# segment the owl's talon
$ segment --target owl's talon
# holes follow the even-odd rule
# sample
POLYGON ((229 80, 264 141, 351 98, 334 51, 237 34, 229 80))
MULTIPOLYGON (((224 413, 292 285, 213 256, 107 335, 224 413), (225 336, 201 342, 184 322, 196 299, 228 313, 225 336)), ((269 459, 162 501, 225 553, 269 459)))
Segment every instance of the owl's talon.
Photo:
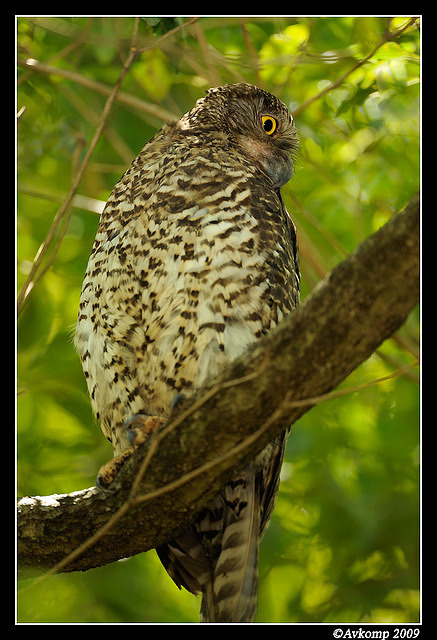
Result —
POLYGON ((166 420, 157 416, 150 416, 143 414, 135 414, 125 421, 124 425, 124 429, 127 437, 133 448, 136 448, 148 439, 151 433, 158 429, 166 420))
POLYGON ((96 480, 96 486, 102 491, 110 491, 111 484, 125 462, 137 447, 147 439, 153 431, 160 427, 167 420, 154 416, 149 416, 142 414, 137 414, 130 417, 124 424, 124 429, 132 447, 128 449, 102 466, 99 471, 96 480))
POLYGON ((111 479, 107 479, 105 482, 103 479, 103 475, 101 475, 99 470, 99 472, 95 481, 95 485, 99 491, 106 493, 110 493, 112 489, 112 484, 113 478, 111 479), (105 483, 109 481, 109 484, 105 483))
POLYGON ((108 491, 111 484, 125 462, 129 458, 133 451, 133 449, 129 448, 119 455, 103 465, 99 470, 96 480, 96 487, 103 491, 108 491))
POLYGON ((176 409, 177 409, 178 405, 182 404, 186 399, 187 398, 186 394, 182 393, 177 393, 172 400, 170 410, 171 414, 173 414, 176 409))

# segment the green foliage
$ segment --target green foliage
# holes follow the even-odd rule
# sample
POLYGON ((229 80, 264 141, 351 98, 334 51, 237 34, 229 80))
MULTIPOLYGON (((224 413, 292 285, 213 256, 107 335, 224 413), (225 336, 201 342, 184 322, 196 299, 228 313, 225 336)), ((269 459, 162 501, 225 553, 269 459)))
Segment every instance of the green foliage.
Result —
MULTIPOLYGON (((304 296, 348 253, 404 206, 419 188, 419 25, 408 18, 356 17, 243 18, 233 17, 202 18, 190 26, 170 33, 189 19, 148 17, 139 20, 138 47, 148 47, 132 64, 121 91, 140 100, 135 106, 116 100, 78 190, 70 216, 58 230, 45 258, 53 261, 29 293, 18 326, 18 491, 19 495, 62 493, 92 485, 98 467, 112 455, 92 416, 82 373, 72 342, 82 280, 98 221, 97 212, 141 146, 172 113, 176 117, 188 110, 210 85, 242 81, 254 82, 279 96, 294 111, 301 141, 295 176, 282 192, 299 230, 304 296)), ((319 404, 294 425, 289 441, 280 494, 274 516, 261 548, 258 622, 413 622, 419 620, 419 518, 419 396, 416 370, 410 368, 408 374, 319 404)), ((17 285, 20 291, 91 140, 107 98, 97 85, 113 88, 128 54, 135 19, 123 17, 30 17, 17 19, 17 38, 20 60, 33 59, 53 68, 52 73, 19 65, 17 105, 25 108, 18 125, 17 285)), ((199 601, 176 589, 152 552, 83 574, 57 575, 23 592, 18 599, 19 622, 196 622, 199 601)), ((397 335, 386 343, 341 386, 346 387, 388 375, 417 357, 419 313, 415 312, 397 335)))

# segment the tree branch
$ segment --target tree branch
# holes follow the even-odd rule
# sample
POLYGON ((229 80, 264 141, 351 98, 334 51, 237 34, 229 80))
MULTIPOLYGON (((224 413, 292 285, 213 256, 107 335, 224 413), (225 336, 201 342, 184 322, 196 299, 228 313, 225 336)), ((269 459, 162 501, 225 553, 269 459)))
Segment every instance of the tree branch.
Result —
POLYGON ((419 195, 404 210, 364 242, 320 283, 300 307, 244 357, 233 364, 222 379, 204 390, 194 402, 186 403, 172 421, 136 451, 124 466, 107 494, 92 488, 70 494, 23 498, 19 501, 18 522, 18 558, 20 577, 28 577, 43 572, 85 570, 154 548, 183 530, 207 501, 218 491, 233 471, 243 466, 278 433, 292 424, 325 394, 341 382, 402 324, 419 300, 419 195))

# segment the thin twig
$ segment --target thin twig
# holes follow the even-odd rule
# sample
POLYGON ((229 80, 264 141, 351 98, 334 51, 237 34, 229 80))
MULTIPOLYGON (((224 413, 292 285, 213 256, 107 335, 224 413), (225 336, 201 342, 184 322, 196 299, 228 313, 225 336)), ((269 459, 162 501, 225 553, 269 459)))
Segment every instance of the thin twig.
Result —
POLYGON ((69 192, 63 204, 58 211, 55 217, 47 235, 36 255, 31 269, 18 295, 17 308, 18 315, 20 314, 28 297, 34 286, 36 275, 60 224, 69 207, 75 193, 81 181, 90 159, 100 138, 114 102, 115 98, 128 71, 137 54, 135 45, 138 29, 139 18, 136 17, 132 36, 130 52, 117 81, 108 99, 105 104, 99 123, 80 167, 76 175, 69 192))
POLYGON ((419 366, 420 362, 417 359, 415 362, 408 364, 385 376, 362 383, 339 389, 315 396, 289 401, 287 405, 288 410, 304 406, 308 406, 318 404, 322 402, 358 392, 404 375, 413 368, 419 366))
POLYGON ((164 40, 173 35, 182 29, 186 28, 191 25, 195 23, 200 17, 191 17, 188 21, 181 24, 169 31, 159 38, 150 44, 145 47, 138 49, 138 55, 144 52, 152 49, 161 45, 164 40))
MULTIPOLYGON (((111 87, 101 82, 94 80, 76 72, 70 70, 52 66, 31 58, 26 59, 18 58, 17 62, 18 66, 31 69, 47 75, 52 75, 64 78, 93 90, 103 95, 111 96, 112 91, 111 87)), ((120 91, 116 96, 116 101, 130 107, 148 114, 164 122, 171 120, 177 119, 178 115, 171 112, 158 105, 148 102, 128 93, 120 91)), ((134 56, 139 55, 137 51, 134 56)))
POLYGON ((219 86, 221 83, 220 76, 215 63, 211 54, 210 46, 206 39, 205 35, 200 25, 196 23, 194 30, 195 36, 199 45, 209 77, 208 79, 210 86, 219 86))
MULTIPOLYGON (((37 284, 51 266, 53 264, 62 242, 68 229, 73 209, 74 196, 66 208, 63 217, 59 219, 60 224, 60 228, 58 236, 55 241, 53 248, 45 263, 35 274, 32 284, 32 288, 37 284)), ((73 178, 76 174, 77 168, 75 160, 77 160, 79 151, 83 145, 83 139, 79 139, 76 146, 76 149, 73 155, 73 168, 72 172, 73 178)))
POLYGON ((246 27, 246 18, 240 18, 240 26, 245 44, 246 48, 248 52, 251 63, 252 68, 255 76, 255 82, 258 87, 264 88, 263 84, 264 84, 259 71, 259 67, 258 54, 254 46, 249 33, 246 27))
POLYGON ((340 86, 349 75, 369 61, 384 44, 395 39, 416 22, 417 17, 413 17, 404 25, 396 31, 392 32, 387 31, 383 36, 381 40, 367 56, 359 61, 339 78, 331 83, 321 91, 310 98, 293 111, 293 116, 296 120, 307 107, 327 93, 340 86))
MULTIPOLYGON (((88 32, 93 20, 92 18, 90 22, 89 20, 84 27, 80 31, 76 39, 68 44, 68 45, 47 59, 46 63, 65 57, 85 42, 86 42, 88 36, 88 32)), ((33 75, 34 70, 30 69, 27 73, 23 73, 17 80, 17 86, 18 86, 29 79, 29 77, 33 75)))

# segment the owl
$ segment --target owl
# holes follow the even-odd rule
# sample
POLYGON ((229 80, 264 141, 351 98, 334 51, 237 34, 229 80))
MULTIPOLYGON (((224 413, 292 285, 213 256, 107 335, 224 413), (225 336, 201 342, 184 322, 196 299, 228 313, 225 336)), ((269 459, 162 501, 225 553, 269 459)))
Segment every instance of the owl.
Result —
MULTIPOLYGON (((271 94, 250 84, 241 83, 212 88, 177 122, 166 124, 147 142, 113 190, 102 214, 83 283, 75 338, 94 412, 106 437, 112 443, 115 460, 124 460, 140 436, 151 432, 169 419, 176 400, 195 395, 204 384, 213 379, 298 306, 300 282, 295 227, 283 203, 280 188, 292 177, 298 140, 293 120, 285 104, 271 94)), ((265 448, 249 465, 235 473, 220 493, 202 511, 186 532, 156 549, 162 563, 177 586, 202 595, 201 620, 208 622, 252 622, 256 611, 259 543, 274 508, 287 433, 283 434, 265 448)), ((109 482, 103 473, 101 483, 109 482)))

